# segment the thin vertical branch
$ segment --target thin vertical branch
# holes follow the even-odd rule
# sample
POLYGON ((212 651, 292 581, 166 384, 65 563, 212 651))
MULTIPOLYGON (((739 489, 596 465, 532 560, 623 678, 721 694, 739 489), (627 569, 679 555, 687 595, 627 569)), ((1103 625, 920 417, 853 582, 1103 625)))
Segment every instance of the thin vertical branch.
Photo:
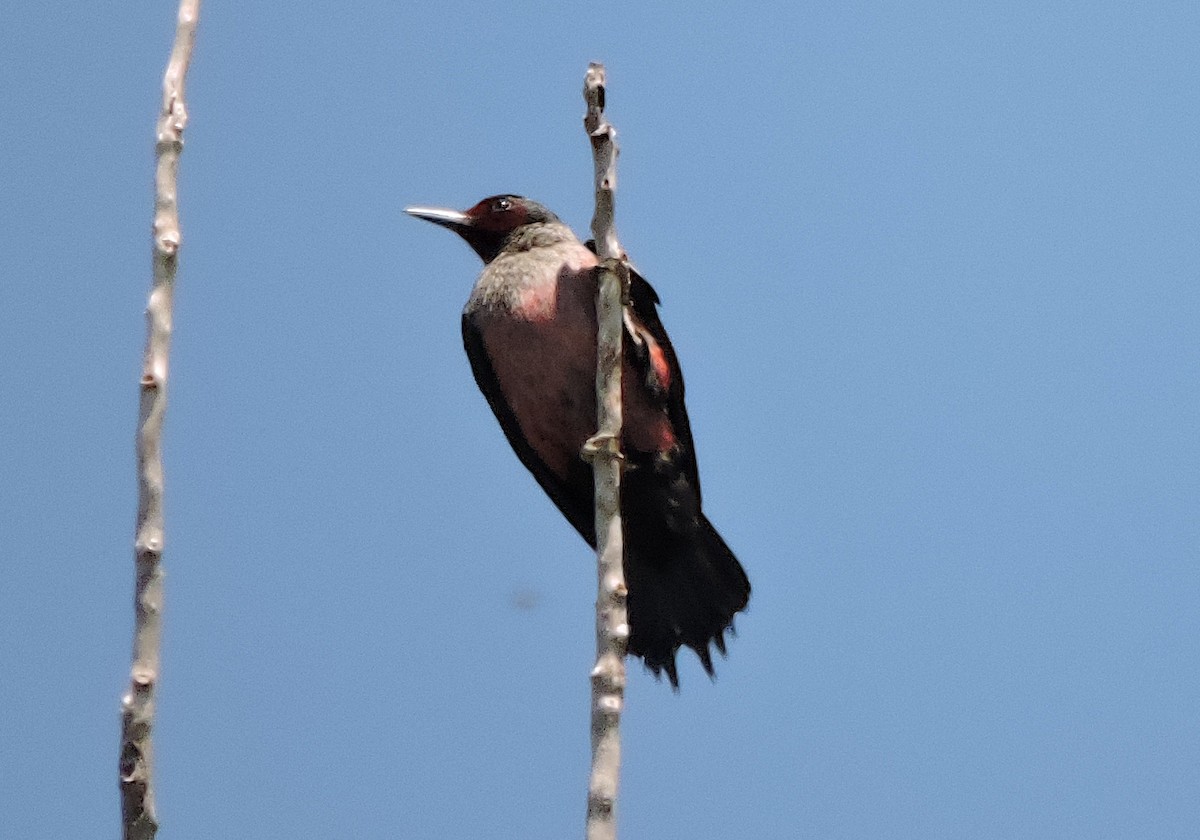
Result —
POLYGON ((629 636, 623 563, 623 539, 620 505, 622 402, 621 393, 623 309, 630 276, 613 224, 616 182, 616 130, 605 120, 605 71, 602 64, 589 64, 583 92, 587 108, 584 124, 592 145, 595 170, 595 212, 591 225, 599 256, 597 308, 598 324, 597 399, 598 431, 585 448, 594 470, 598 576, 596 611, 596 639, 597 659, 592 674, 591 738, 592 764, 589 783, 586 834, 587 840, 615 840, 621 744, 619 727, 626 679, 624 662, 629 636))
POLYGON ((139 491, 135 544, 135 623, 129 691, 122 700, 122 732, 119 763, 123 832, 125 840, 147 840, 154 837, 158 828, 154 789, 153 736, 156 688, 160 667, 161 620, 164 574, 161 563, 164 541, 161 435, 166 405, 173 290, 181 238, 177 202, 177 173, 186 122, 185 81, 195 39, 200 0, 180 0, 174 46, 164 75, 162 107, 156 129, 155 209, 153 224, 153 279, 147 307, 147 337, 140 386, 140 406, 137 439, 137 464, 139 491))

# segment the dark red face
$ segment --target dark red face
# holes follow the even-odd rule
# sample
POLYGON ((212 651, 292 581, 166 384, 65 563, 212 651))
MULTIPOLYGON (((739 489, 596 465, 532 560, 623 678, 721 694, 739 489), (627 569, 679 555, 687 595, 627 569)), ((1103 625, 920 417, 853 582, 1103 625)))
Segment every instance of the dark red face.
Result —
POLYGON ((499 254, 514 233, 526 225, 559 223, 558 217, 541 204, 517 195, 499 195, 486 198, 465 212, 436 207, 416 206, 407 208, 406 212, 416 217, 455 231, 472 247, 486 264, 499 254))
POLYGON ((480 231, 506 234, 529 223, 558 221, 556 216, 540 204, 520 196, 510 195, 501 195, 486 198, 465 212, 472 221, 471 226, 480 231))
POLYGON ((466 211, 466 215, 471 219, 471 226, 477 230, 493 233, 506 233, 516 229, 527 222, 528 214, 522 200, 515 196, 497 196, 485 199, 466 211))
POLYGON ((514 195, 500 195, 486 198, 465 212, 468 222, 464 225, 455 229, 476 251, 485 262, 490 262, 499 252, 511 233, 528 224, 559 222, 558 217, 539 203, 523 197, 514 195))

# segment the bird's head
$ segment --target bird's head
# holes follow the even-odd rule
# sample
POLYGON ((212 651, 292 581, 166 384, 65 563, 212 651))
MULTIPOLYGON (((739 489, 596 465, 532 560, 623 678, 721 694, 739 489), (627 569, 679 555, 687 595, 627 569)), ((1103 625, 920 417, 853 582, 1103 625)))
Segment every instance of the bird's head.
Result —
POLYGON ((408 214, 448 228, 459 234, 476 252, 486 264, 496 257, 517 232, 529 225, 561 223, 556 215, 538 202, 517 195, 497 195, 485 199, 464 212, 441 208, 416 206, 405 209, 408 214))

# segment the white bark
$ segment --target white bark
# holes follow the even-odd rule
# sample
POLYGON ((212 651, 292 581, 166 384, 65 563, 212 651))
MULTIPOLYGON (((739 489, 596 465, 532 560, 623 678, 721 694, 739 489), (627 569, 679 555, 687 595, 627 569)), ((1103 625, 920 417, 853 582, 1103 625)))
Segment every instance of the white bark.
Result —
POLYGON ((592 765, 589 783, 586 831, 587 840, 615 840, 620 760, 620 723, 626 677, 624 661, 629 637, 623 564, 623 539, 620 506, 622 399, 621 377, 623 308, 630 275, 613 224, 616 182, 616 131, 604 118, 605 74, 603 65, 592 63, 587 72, 584 89, 587 111, 584 124, 592 145, 595 168, 595 212, 591 226, 600 259, 597 305, 598 325, 597 402, 599 432, 584 447, 594 469, 598 578, 596 610, 596 664, 592 671, 591 726, 592 765))
POLYGON ((154 791, 153 734, 156 688, 160 667, 161 624, 164 574, 161 562, 164 540, 161 434, 167 399, 168 366, 172 323, 172 301, 180 237, 177 201, 177 173, 186 122, 185 81, 194 43, 200 0, 180 0, 174 46, 164 75, 162 108, 157 122, 156 141, 155 209, 153 224, 153 280, 147 308, 147 337, 140 386, 141 391, 137 443, 139 493, 135 541, 135 622, 129 692, 122 699, 122 731, 119 763, 123 832, 125 840, 147 840, 154 837, 158 828, 154 791))

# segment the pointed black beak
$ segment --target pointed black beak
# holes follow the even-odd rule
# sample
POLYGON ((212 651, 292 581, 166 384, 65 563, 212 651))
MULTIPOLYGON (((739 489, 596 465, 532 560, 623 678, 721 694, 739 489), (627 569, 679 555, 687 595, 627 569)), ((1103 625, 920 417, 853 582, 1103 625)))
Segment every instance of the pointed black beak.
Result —
POLYGON ((413 206, 405 209, 406 213, 413 216, 450 229, 460 233, 472 226, 472 219, 464 213, 456 210, 435 207, 413 206))

